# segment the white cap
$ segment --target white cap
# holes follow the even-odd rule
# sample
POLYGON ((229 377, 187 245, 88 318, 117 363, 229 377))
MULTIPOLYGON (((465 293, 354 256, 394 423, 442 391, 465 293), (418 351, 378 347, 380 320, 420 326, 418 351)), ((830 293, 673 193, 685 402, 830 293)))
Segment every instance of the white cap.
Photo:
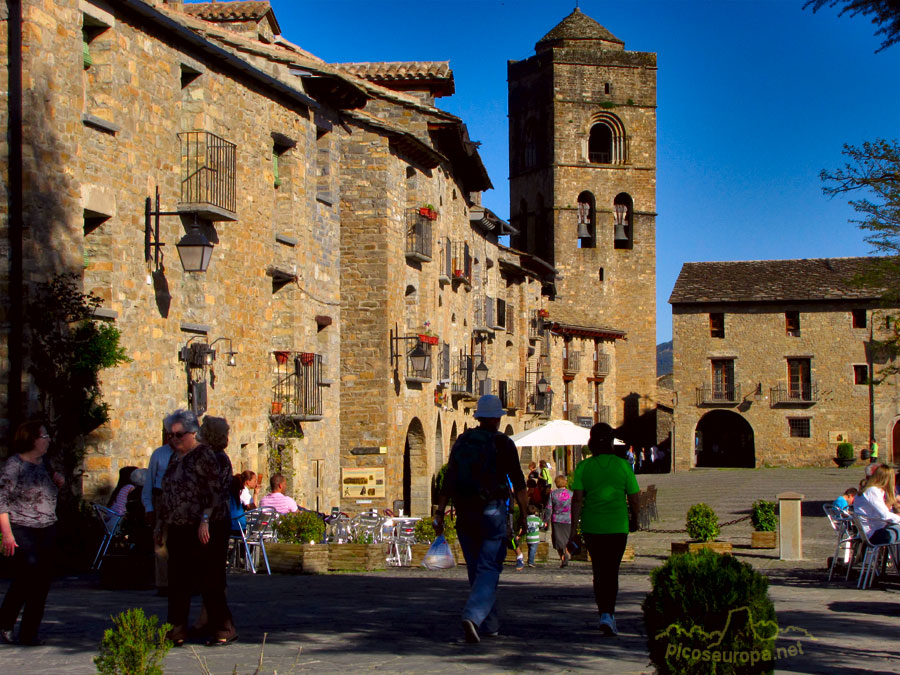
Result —
POLYGON ((504 414, 504 410, 501 402, 498 396, 488 394, 484 395, 479 398, 474 416, 476 418, 501 418, 504 414))

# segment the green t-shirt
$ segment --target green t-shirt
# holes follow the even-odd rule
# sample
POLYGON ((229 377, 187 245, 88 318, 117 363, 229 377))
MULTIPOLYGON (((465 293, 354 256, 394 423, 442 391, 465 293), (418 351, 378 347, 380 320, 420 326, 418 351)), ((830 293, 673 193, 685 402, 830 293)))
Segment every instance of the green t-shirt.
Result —
POLYGON ((584 490, 584 502, 582 508, 581 525, 583 533, 598 534, 629 533, 626 494, 637 494, 640 490, 635 476, 628 462, 614 455, 604 454, 591 457, 583 461, 576 467, 572 485, 572 490, 584 490))

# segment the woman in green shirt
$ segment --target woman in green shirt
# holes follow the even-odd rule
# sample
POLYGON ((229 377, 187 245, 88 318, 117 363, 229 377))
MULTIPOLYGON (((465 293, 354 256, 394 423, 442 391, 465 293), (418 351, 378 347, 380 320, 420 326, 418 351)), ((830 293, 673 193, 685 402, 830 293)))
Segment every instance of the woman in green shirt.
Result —
MULTIPOLYGON (((638 497, 639 487, 629 463, 613 454, 614 431, 608 424, 600 423, 592 427, 588 446, 593 456, 576 466, 573 482, 572 518, 574 524, 581 520, 581 531, 592 561, 594 594, 600 616, 600 629, 603 634, 616 636, 617 632, 614 616, 620 563, 626 546, 628 533, 637 530, 638 497)), ((573 526, 573 535, 577 528, 573 526)))

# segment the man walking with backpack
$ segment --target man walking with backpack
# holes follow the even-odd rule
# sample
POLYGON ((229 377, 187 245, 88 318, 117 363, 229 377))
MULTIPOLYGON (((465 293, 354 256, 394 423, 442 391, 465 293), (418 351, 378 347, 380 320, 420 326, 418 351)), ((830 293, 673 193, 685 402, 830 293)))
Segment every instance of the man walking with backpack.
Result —
POLYGON ((479 427, 463 432, 452 448, 433 524, 437 536, 443 533, 444 512, 451 499, 456 509, 456 529, 466 562, 471 590, 462 614, 462 625, 466 641, 472 643, 480 642, 480 635, 496 636, 500 627, 496 604, 496 591, 507 547, 508 504, 511 484, 520 510, 520 517, 515 530, 524 529, 528 508, 524 478, 515 445, 507 436, 498 432, 500 420, 504 413, 500 399, 492 394, 480 397, 474 416, 479 420, 479 427))

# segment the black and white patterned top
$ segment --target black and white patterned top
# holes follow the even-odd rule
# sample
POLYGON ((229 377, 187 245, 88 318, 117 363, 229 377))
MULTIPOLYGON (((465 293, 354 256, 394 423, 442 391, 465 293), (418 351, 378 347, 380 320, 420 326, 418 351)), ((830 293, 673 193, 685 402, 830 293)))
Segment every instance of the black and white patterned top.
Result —
POLYGON ((23 459, 18 455, 13 455, 5 462, 0 470, 0 513, 7 513, 11 524, 35 528, 44 528, 54 524, 57 520, 56 511, 58 490, 43 462, 35 464, 23 459))
POLYGON ((209 446, 201 444, 182 457, 178 452, 173 453, 165 473, 162 484, 163 493, 160 512, 163 521, 171 525, 199 525, 203 511, 208 508, 212 508, 211 521, 227 519, 229 515, 228 504, 223 493, 224 474, 227 470, 229 477, 231 470, 230 460, 227 467, 223 466, 209 446))

